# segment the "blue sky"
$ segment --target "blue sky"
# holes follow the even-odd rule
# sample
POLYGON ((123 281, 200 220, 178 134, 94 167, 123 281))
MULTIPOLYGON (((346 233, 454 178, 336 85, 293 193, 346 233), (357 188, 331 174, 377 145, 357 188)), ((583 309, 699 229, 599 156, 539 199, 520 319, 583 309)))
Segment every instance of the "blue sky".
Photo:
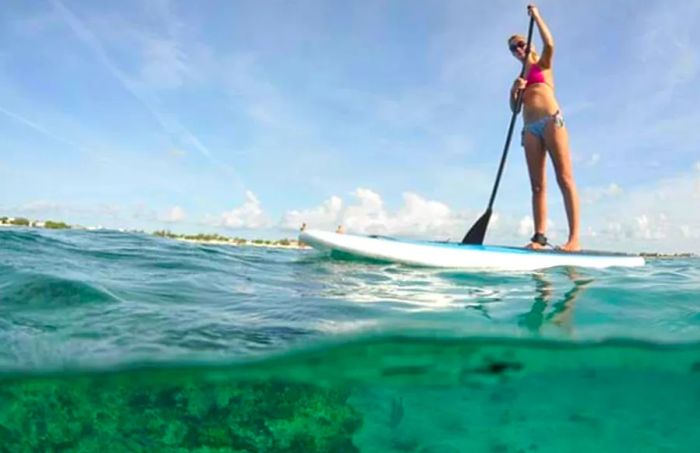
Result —
MULTIPOLYGON (((168 229, 184 232, 219 231, 230 235, 286 237, 303 221, 320 228, 334 228, 340 222, 350 231, 458 239, 485 208, 504 141, 509 114, 506 94, 519 69, 504 43, 509 34, 527 31, 526 2, 507 0, 486 2, 454 1, 150 1, 94 2, 70 0, 8 1, 0 13, 0 214, 121 228, 168 229)), ((583 246, 625 250, 700 251, 700 112, 700 56, 694 31, 700 27, 700 2, 646 2, 642 9, 637 1, 549 1, 538 4, 554 35, 557 92, 570 132, 575 175, 582 197, 583 246)), ((487 242, 521 244, 531 234, 529 188, 523 155, 515 134, 487 242)), ((548 187, 552 239, 563 243, 567 225, 551 170, 548 187)))

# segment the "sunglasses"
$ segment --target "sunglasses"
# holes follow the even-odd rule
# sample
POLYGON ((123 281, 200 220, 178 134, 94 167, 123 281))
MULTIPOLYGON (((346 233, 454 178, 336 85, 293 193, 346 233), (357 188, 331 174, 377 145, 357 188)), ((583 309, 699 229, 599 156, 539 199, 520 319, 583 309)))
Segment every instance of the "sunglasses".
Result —
POLYGON ((526 44, 524 41, 519 41, 519 42, 509 45, 509 48, 511 52, 515 52, 517 49, 522 48, 520 49, 525 48, 526 44))

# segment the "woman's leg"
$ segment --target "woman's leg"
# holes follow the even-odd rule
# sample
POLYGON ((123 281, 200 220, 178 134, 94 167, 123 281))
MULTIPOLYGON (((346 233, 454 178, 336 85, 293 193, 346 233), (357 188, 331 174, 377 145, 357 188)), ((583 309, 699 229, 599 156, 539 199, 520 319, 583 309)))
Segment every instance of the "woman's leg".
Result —
MULTIPOLYGON (((533 212, 535 233, 545 234, 546 230, 547 209, 546 204, 546 189, 545 185, 546 169, 546 151, 542 139, 526 131, 523 136, 523 142, 530 180, 532 195, 532 208, 533 212)), ((532 242, 529 247, 540 249, 544 247, 541 244, 532 242)))
POLYGON ((564 125, 555 119, 547 124, 544 135, 544 139, 545 145, 551 156, 555 170, 558 184, 562 193, 568 221, 569 233, 568 241, 561 248, 568 251, 577 251, 581 249, 579 235, 579 199, 574 179, 568 140, 568 133, 564 125))

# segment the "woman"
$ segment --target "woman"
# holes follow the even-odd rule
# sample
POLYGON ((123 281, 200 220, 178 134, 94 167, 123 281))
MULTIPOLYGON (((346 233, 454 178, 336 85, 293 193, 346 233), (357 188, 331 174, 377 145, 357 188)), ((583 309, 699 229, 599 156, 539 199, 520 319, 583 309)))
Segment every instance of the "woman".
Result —
POLYGON ((522 143, 525 151, 532 192, 532 202, 535 232, 528 247, 539 249, 547 246, 546 231, 547 214, 545 180, 547 151, 552 158, 558 183, 563 196, 569 228, 568 241, 559 248, 568 251, 579 251, 579 202, 572 171, 567 132, 561 112, 555 96, 552 70, 553 40, 550 32, 535 5, 528 5, 528 12, 533 18, 539 30, 544 45, 541 57, 536 53, 533 45, 525 62, 527 42, 521 35, 512 35, 508 41, 509 48, 513 56, 525 64, 525 77, 516 79, 510 93, 511 110, 515 111, 518 95, 522 90, 523 120, 522 143))

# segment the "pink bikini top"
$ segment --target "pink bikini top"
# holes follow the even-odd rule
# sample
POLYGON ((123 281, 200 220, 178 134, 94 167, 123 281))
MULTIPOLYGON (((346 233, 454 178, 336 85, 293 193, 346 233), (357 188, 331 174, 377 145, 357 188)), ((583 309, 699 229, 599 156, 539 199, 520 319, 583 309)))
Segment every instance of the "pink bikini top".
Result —
POLYGON ((526 87, 527 87, 533 84, 542 83, 546 83, 546 81, 542 69, 534 62, 530 67, 526 80, 527 82, 526 87))

